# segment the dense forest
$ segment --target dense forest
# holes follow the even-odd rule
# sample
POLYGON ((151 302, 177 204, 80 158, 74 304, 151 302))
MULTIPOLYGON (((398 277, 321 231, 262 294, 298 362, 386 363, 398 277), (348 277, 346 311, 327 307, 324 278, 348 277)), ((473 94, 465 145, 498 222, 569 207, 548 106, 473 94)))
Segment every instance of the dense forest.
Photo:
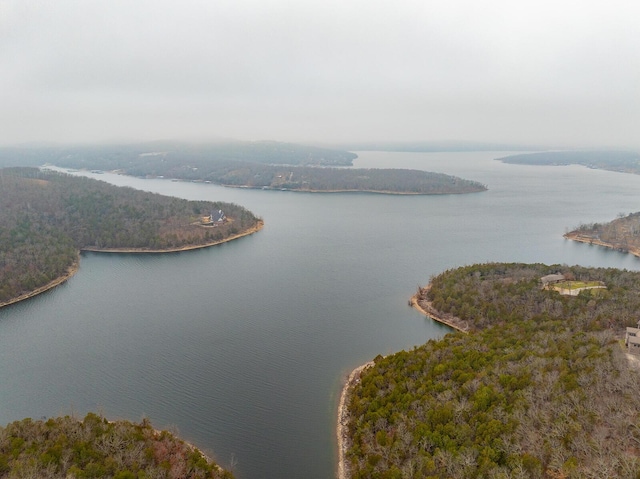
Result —
POLYGON ((0 429, 0 478, 45 479, 65 478, 70 479, 100 478, 113 479, 233 479, 232 473, 223 470, 195 448, 166 431, 155 431, 147 419, 138 424, 127 421, 108 422, 104 417, 89 413, 82 421, 69 416, 35 421, 28 418, 14 422, 0 429))
POLYGON ((640 273, 608 269, 593 269, 557 265, 485 264, 450 270, 432 279, 431 288, 421 288, 419 293, 443 312, 454 314, 471 326, 471 333, 455 332, 410 351, 377 358, 352 387, 348 403, 350 448, 347 455, 352 478, 640 478, 640 374, 628 360, 619 339, 625 326, 637 323, 640 306, 640 273), (586 291, 572 297, 541 288, 540 277, 554 273, 585 281, 603 281, 608 289, 586 291))
POLYGON ((237 205, 225 203, 189 201, 110 185, 104 182, 31 168, 0 168, 0 304, 30 292, 68 273, 78 260, 78 252, 83 249, 100 250, 124 249, 135 251, 165 251, 215 243, 255 228, 261 223, 252 213, 237 205), (220 209, 224 212, 225 220, 214 227, 202 227, 202 218, 220 209))
POLYGON ((636 255, 640 256, 640 211, 626 215, 622 213, 615 219, 607 223, 597 223, 581 224, 574 230, 566 234, 565 237, 574 240, 604 246, 626 252, 630 252, 636 255))
POLYGON ((0 163, 42 165, 47 163, 66 168, 116 171, 124 174, 141 177, 162 177, 188 181, 207 182, 228 186, 284 190, 329 192, 334 191, 362 191, 386 193, 425 194, 448 194, 477 192, 487 190, 482 184, 448 175, 414 170, 388 169, 361 169, 337 168, 333 166, 349 166, 357 155, 346 151, 326 149, 274 142, 234 142, 203 146, 170 143, 66 148, 12 149, 0 150, 0 163))
POLYGON ((550 151, 513 155, 497 159, 503 162, 513 164, 559 166, 564 166, 572 164, 582 165, 586 167, 621 172, 640 174, 640 154, 636 151, 612 150, 585 150, 581 151, 550 151))

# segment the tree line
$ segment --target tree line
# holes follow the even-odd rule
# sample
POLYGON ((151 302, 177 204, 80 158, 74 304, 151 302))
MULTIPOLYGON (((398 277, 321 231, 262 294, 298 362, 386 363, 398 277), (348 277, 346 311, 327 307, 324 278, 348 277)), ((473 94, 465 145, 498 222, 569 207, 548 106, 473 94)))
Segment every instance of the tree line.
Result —
POLYGON ((32 168, 0 168, 0 303, 29 292, 65 274, 77 260, 79 249, 96 249, 170 250, 188 246, 207 245, 257 226, 259 219, 239 205, 218 202, 190 201, 110 185, 100 181, 32 168), (200 218, 219 208, 226 214, 227 221, 219 226, 206 228, 200 225, 200 218))
POLYGON ((455 314, 473 326, 471 334, 452 333, 412 350, 378 358, 352 389, 349 402, 349 433, 352 443, 348 454, 353 478, 598 478, 607 477, 636 478, 640 473, 640 374, 630 366, 618 338, 625 325, 635 324, 638 318, 640 274, 610 269, 593 269, 560 265, 486 264, 454 269, 432 278, 431 287, 421 292, 440 309, 455 314), (558 272, 580 280, 601 280, 608 286, 604 294, 594 295, 587 291, 573 298, 540 287, 540 277, 558 272))

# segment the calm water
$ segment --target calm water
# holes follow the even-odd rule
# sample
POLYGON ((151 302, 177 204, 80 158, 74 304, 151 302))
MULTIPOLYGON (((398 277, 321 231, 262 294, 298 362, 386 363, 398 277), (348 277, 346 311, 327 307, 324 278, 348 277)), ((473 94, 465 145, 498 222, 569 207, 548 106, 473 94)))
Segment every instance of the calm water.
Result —
POLYGON ((136 420, 148 416, 158 428, 172 428, 229 467, 233 462, 238 479, 333 478, 335 467, 335 415, 341 380, 352 368, 378 355, 409 348, 447 333, 447 329, 426 319, 406 305, 413 292, 441 270, 478 262, 499 261, 559 263, 639 269, 640 259, 562 239, 563 232, 581 222, 608 221, 620 213, 640 210, 640 177, 577 167, 526 167, 492 161, 505 153, 362 153, 356 167, 406 167, 448 173, 483 182, 491 189, 481 194, 428 197, 363 194, 311 194, 222 188, 217 186, 103 175, 89 175, 118 184, 191 199, 219 200, 240 203, 264 218, 266 225, 261 233, 221 246, 193 252, 149 256, 84 254, 79 273, 65 285, 30 301, 0 310, 0 424, 21 418, 101 411, 109 417, 136 420))

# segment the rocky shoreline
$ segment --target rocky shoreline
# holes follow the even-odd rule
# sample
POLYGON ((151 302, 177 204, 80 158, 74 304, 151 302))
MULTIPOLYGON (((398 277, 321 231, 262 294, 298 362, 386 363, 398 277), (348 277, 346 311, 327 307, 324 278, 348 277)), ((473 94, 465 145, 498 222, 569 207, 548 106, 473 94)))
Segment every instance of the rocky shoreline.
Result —
POLYGON ((613 244, 609 243, 587 236, 586 236, 574 231, 564 234, 563 237, 570 240, 587 244, 600 246, 619 251, 629 253, 635 256, 640 257, 640 249, 632 247, 617 246, 613 244))
POLYGON ((348 432, 348 427, 349 415, 347 407, 349 396, 353 386, 359 382, 361 374, 364 370, 372 366, 375 362, 371 361, 354 369, 349 375, 344 384, 342 389, 338 408, 337 431, 338 453, 338 462, 337 479, 350 479, 350 470, 346 455, 351 446, 351 442, 348 432))

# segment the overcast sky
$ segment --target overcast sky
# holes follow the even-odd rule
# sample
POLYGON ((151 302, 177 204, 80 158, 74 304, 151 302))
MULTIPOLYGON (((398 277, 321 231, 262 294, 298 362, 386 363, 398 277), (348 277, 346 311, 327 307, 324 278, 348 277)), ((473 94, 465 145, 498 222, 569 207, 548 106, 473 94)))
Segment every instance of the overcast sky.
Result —
POLYGON ((465 140, 550 143, 555 145, 640 147, 640 2, 636 0, 523 0, 402 0, 390 1, 362 0, 0 0, 0 144, 36 141, 66 142, 227 138, 293 141, 412 140, 465 140))

